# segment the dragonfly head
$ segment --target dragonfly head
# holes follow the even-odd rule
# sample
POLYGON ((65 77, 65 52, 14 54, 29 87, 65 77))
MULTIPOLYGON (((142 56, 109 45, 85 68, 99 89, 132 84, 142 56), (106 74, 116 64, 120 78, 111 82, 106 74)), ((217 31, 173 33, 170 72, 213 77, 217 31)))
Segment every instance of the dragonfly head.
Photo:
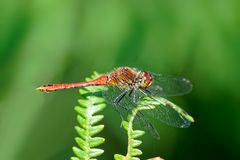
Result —
POLYGON ((146 88, 152 85, 153 80, 151 75, 147 72, 144 71, 143 73, 142 71, 141 78, 142 79, 140 83, 140 88, 146 88))

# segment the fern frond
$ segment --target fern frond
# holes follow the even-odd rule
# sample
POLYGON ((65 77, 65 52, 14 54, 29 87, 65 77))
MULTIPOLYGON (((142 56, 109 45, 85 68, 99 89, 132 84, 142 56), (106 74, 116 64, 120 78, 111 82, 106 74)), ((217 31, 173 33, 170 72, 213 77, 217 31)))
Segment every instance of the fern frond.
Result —
POLYGON ((114 156, 115 160, 141 160, 136 156, 140 156, 142 153, 142 151, 140 149, 136 148, 142 144, 142 141, 137 139, 138 138, 145 134, 145 132, 141 130, 134 130, 133 127, 133 123, 134 119, 136 116, 138 111, 143 110, 155 109, 154 108, 154 106, 150 107, 140 101, 139 102, 136 108, 133 109, 131 114, 128 117, 128 121, 123 121, 122 123, 124 128, 127 132, 128 138, 128 145, 127 152, 126 156, 121 155, 119 154, 115 154, 114 156))
MULTIPOLYGON (((142 141, 135 139, 138 138, 144 134, 144 131, 138 130, 133 130, 133 121, 138 111, 143 110, 149 110, 154 109, 162 105, 168 107, 170 107, 179 114, 181 115, 181 117, 190 122, 194 122, 194 118, 189 115, 182 109, 173 103, 166 99, 161 97, 151 97, 153 98, 148 97, 144 97, 143 99, 139 101, 137 107, 133 109, 131 114, 130 114, 128 118, 128 123, 127 121, 123 121, 123 126, 126 131, 127 131, 128 137, 128 148, 126 156, 121 155, 119 154, 115 154, 114 156, 115 160, 140 160, 137 156, 141 155, 142 153, 143 152, 135 147, 138 147, 142 142, 142 141)), ((155 157, 150 159, 162 160, 164 160, 159 157, 155 157)))
MULTIPOLYGON (((78 100, 79 104, 80 105, 75 107, 75 111, 77 112, 77 120, 79 124, 79 126, 75 126, 75 128, 79 136, 75 138, 75 140, 78 145, 78 147, 72 147, 73 151, 76 156, 77 157, 71 157, 71 160, 95 160, 94 158, 101 155, 104 151, 104 150, 96 148, 98 146, 103 143, 104 143, 105 139, 101 137, 93 137, 104 129, 104 125, 97 125, 95 124, 102 120, 104 116, 102 115, 94 115, 97 113, 101 111, 106 107, 105 100, 101 97, 94 94, 100 92, 104 90, 104 87, 100 86, 95 86, 93 87, 89 87, 81 88, 78 92, 84 97, 78 100)), ((94 79, 99 76, 96 72, 95 72, 91 79, 94 79)), ((90 78, 85 79, 90 81, 90 78)))

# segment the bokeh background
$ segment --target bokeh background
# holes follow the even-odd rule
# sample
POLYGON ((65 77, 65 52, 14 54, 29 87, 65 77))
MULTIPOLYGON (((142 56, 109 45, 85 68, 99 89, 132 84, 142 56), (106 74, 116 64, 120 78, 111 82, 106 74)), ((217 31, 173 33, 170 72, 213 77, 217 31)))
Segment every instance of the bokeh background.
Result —
MULTIPOLYGON (((143 152, 141 159, 145 159, 156 156, 160 156, 167 160, 174 159, 190 160, 195 159, 236 159, 240 158, 240 65, 240 0, 205 0, 199 1, 181 0, 137 0, 121 1, 47 0, 33 0, 29 1, 9 0, 0 0, 0 7, 0 156, 0 160, 66 160, 73 155, 71 148, 75 145, 74 138, 77 134, 74 129, 76 123, 76 114, 73 108, 77 105, 77 100, 80 96, 77 89, 61 91, 48 94, 40 93, 35 90, 39 85, 60 82, 71 82, 82 81, 94 71, 105 73, 119 66, 129 66, 164 74, 180 75, 189 78, 194 85, 193 91, 188 95, 170 99, 182 107, 195 118, 196 122, 189 129, 178 129, 156 122, 161 136, 159 142, 147 134, 143 138, 144 143, 140 147, 143 152)), ((101 146, 106 152, 98 159, 111 160, 114 153, 125 154, 127 141, 125 133, 120 126, 120 118, 110 105, 104 111, 105 118, 102 123, 106 126, 101 136, 106 137, 106 143, 101 146)))

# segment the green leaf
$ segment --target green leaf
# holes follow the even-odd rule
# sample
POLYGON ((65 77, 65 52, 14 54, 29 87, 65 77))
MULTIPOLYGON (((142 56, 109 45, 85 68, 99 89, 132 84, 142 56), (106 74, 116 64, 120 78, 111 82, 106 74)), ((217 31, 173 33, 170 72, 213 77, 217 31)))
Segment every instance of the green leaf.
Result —
POLYGON ((91 105, 91 102, 85 99, 79 99, 78 101, 81 106, 81 107, 88 108, 86 107, 91 105))
POLYGON ((114 157, 115 160, 126 160, 125 156, 119 154, 115 154, 114 157))
POLYGON ((102 120, 104 117, 103 115, 96 115, 89 118, 89 122, 92 126, 93 125, 102 120))
POLYGON ((84 88, 80 89, 79 88, 79 93, 82 95, 84 95, 90 92, 86 89, 84 88))
POLYGON ((89 135, 92 136, 100 132, 104 129, 104 125, 97 125, 99 126, 89 127, 89 135))
POLYGON ((137 156, 142 154, 142 151, 138 149, 132 148, 130 151, 130 155, 133 156, 137 156))
POLYGON ((76 157, 72 157, 69 159, 74 160, 80 160, 80 159, 76 157))
POLYGON ((76 137, 75 140, 80 148, 83 150, 87 150, 87 142, 82 139, 83 138, 76 137))
POLYGON ((86 156, 87 158, 87 153, 80 149, 76 147, 71 148, 73 149, 74 154, 80 158, 85 159, 86 156))
POLYGON ((87 125, 87 120, 78 115, 77 118, 78 123, 80 124, 83 129, 86 129, 87 125))
POLYGON ((93 137, 95 138, 90 138, 89 143, 90 147, 92 148, 97 146, 105 142, 105 139, 101 137, 93 137))
POLYGON ((81 106, 77 106, 73 109, 75 109, 75 111, 78 111, 76 112, 84 118, 86 118, 86 109, 84 108, 79 107, 81 106))
POLYGON ((81 137, 81 138, 85 139, 86 135, 87 137, 85 130, 82 128, 78 126, 75 126, 75 128, 77 132, 81 137))
POLYGON ((133 157, 129 158, 129 160, 140 160, 140 159, 136 157, 133 157))
POLYGON ((133 148, 134 147, 139 147, 137 146, 141 145, 142 141, 138 140, 132 139, 130 142, 133 148))
POLYGON ((101 149, 99 149, 94 148, 90 150, 90 157, 96 157, 100 155, 105 151, 101 149))
MULTIPOLYGON (((104 98, 95 96, 87 96, 87 100, 90 102, 92 102, 95 106, 97 103, 101 104, 99 103, 104 104, 105 100, 104 98)), ((93 86, 96 87, 98 86, 93 86)))
POLYGON ((94 105, 94 107, 89 108, 88 112, 89 112, 90 115, 96 114, 98 112, 102 111, 106 106, 106 104, 97 104, 99 105, 94 105))
POLYGON ((123 121, 122 124, 124 129, 127 130, 128 130, 129 123, 127 121, 123 121))
POLYGON ((135 130, 131 132, 131 135, 133 138, 137 138, 145 134, 145 132, 140 130, 135 130))

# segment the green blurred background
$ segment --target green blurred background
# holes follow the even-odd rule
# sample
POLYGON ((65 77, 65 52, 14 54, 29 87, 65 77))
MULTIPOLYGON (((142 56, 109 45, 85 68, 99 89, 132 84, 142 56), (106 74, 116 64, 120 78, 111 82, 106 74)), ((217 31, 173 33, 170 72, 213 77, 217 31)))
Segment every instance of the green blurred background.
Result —
MULTIPOLYGON (((159 142, 147 134, 143 138, 144 143, 140 147, 144 153, 141 159, 160 156, 167 160, 174 159, 240 159, 240 93, 240 10, 240 0, 205 0, 199 1, 181 0, 138 0, 120 1, 48 0, 0 0, 0 81, 1 85, 0 100, 0 160, 66 160, 73 155, 71 148, 75 144, 74 140, 76 120, 76 114, 73 109, 80 96, 77 89, 69 90, 47 94, 37 92, 35 88, 43 84, 62 82, 72 82, 81 81, 95 70, 101 73, 107 72, 119 66, 129 66, 164 74, 182 75, 190 79, 194 85, 193 91, 188 95, 170 99, 181 106, 195 118, 196 122, 187 129, 172 128, 161 123, 157 124, 161 137, 159 142)), ((111 160, 114 153, 125 154, 127 141, 125 133, 120 126, 120 118, 110 105, 104 111, 105 118, 103 122, 105 129, 101 135, 106 138, 106 143, 101 146, 106 152, 98 159, 111 160)))

